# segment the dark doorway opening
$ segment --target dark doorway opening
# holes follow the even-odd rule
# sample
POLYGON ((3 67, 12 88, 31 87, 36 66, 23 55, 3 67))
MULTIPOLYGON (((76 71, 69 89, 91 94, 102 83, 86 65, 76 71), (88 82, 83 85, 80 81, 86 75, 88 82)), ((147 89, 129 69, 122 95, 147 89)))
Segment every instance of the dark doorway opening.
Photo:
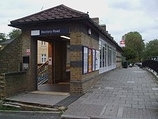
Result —
POLYGON ((37 74, 38 79, 37 86, 39 91, 44 91, 63 92, 70 92, 70 39, 59 37, 61 36, 54 36, 52 37, 41 37, 35 38, 38 40, 37 55, 38 53, 37 60, 37 67, 38 65, 37 74))

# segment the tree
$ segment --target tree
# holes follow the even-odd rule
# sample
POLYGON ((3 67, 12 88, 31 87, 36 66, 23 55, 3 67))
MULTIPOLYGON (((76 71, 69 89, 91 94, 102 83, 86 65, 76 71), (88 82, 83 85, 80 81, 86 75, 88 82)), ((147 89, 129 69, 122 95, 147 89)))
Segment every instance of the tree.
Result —
POLYGON ((146 46, 144 52, 144 60, 150 57, 154 56, 158 56, 158 39, 155 39, 151 41, 147 43, 146 42, 146 46))
POLYGON ((124 47, 123 49, 124 53, 123 51, 123 56, 127 57, 126 58, 126 60, 135 59, 137 56, 137 52, 132 49, 128 47, 124 47))
POLYGON ((21 32, 21 30, 17 29, 13 29, 8 35, 10 39, 14 39, 20 36, 21 32))
POLYGON ((125 37, 125 45, 126 49, 125 52, 130 52, 134 54, 124 53, 130 55, 126 57, 129 57, 128 61, 129 60, 134 60, 132 61, 137 62, 141 60, 142 58, 142 53, 144 49, 144 45, 145 46, 143 41, 142 39, 142 35, 141 37, 140 33, 135 31, 136 32, 130 32, 124 35, 125 37), (130 56, 131 54, 132 56, 132 57, 130 56))
POLYGON ((0 33, 0 43, 6 40, 6 36, 5 33, 0 33))

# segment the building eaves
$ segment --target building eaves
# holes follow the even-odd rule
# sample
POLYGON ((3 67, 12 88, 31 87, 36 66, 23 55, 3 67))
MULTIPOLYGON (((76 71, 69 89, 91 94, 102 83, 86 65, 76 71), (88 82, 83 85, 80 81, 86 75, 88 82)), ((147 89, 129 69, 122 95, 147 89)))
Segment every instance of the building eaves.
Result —
POLYGON ((61 5, 45 10, 32 15, 27 16, 22 18, 11 21, 9 26, 17 27, 18 28, 22 28, 22 27, 27 25, 28 24, 32 24, 44 22, 61 21, 71 20, 69 21, 76 20, 88 20, 88 22, 96 28, 99 32, 100 33, 104 35, 109 41, 116 45, 117 48, 121 50, 121 49, 117 43, 113 40, 113 37, 112 37, 106 32, 96 23, 90 18, 89 19, 89 15, 86 13, 81 12, 73 9, 62 4, 61 5))
POLYGON ((96 23, 90 18, 88 19, 91 24, 104 36, 117 47, 118 50, 122 52, 123 50, 122 49, 118 44, 109 33, 104 30, 100 25, 96 23))
POLYGON ((21 25, 29 24, 30 23, 45 22, 61 20, 70 19, 70 20, 73 19, 80 19, 89 18, 89 15, 86 13, 81 12, 68 7, 62 4, 61 5, 45 10, 32 15, 27 16, 22 18, 11 21, 9 26, 18 27, 21 25))

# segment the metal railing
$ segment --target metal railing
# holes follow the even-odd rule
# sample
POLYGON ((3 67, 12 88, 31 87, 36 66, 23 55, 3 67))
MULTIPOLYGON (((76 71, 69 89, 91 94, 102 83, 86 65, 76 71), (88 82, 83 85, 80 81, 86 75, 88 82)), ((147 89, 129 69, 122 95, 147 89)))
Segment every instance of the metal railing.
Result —
POLYGON ((143 62, 142 65, 143 67, 147 67, 153 70, 158 73, 158 61, 152 60, 147 60, 143 62))
POLYGON ((45 62, 45 63, 40 66, 37 70, 38 78, 38 85, 44 84, 44 83, 48 81, 48 61, 45 62))

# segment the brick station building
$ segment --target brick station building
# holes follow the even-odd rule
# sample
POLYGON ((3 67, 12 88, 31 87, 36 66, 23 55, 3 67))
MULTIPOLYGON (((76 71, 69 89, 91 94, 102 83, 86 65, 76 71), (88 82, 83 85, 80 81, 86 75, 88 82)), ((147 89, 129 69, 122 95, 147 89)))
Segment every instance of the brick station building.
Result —
MULTIPOLYGON (((12 71, 15 69, 18 73, 20 69, 25 72, 23 77, 25 84, 21 89, 24 87, 25 90, 37 90, 37 44, 38 40, 48 42, 48 57, 49 75, 48 84, 60 84, 61 82, 65 82, 69 83, 70 89, 70 93, 84 93, 98 80, 107 72, 116 68, 121 67, 121 54, 122 50, 119 46, 114 40, 112 36, 107 32, 105 25, 99 25, 99 18, 90 18, 88 14, 75 10, 64 5, 60 5, 55 7, 48 9, 32 15, 15 20, 11 21, 9 26, 20 28, 22 32, 21 36, 17 43, 17 45, 19 41, 20 45, 19 46, 21 51, 17 50, 19 52, 18 59, 16 65, 15 63, 13 69, 10 64, 12 71), (22 69, 18 67, 22 65, 22 69), (23 65, 24 63, 29 65, 23 65)), ((0 73, 6 73, 5 71, 0 73)))

